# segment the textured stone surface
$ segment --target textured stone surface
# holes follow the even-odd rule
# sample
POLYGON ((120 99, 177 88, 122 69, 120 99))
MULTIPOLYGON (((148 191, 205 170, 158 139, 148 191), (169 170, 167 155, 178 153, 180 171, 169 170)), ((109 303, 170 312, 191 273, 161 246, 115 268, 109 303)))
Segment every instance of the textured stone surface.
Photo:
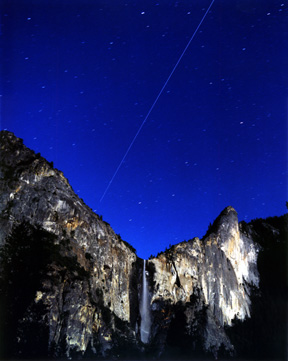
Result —
POLYGON ((250 315, 250 289, 249 285, 258 286, 259 280, 257 268, 257 256, 258 248, 252 239, 241 234, 239 230, 237 212, 231 207, 227 207, 221 214, 214 223, 210 234, 205 237, 201 241, 197 238, 178 244, 150 261, 155 267, 154 279, 155 285, 151 297, 152 310, 154 302, 165 300, 173 304, 190 302, 191 297, 196 294, 199 299, 199 292, 208 311, 205 344, 205 348, 213 350, 222 344, 228 349, 234 349, 224 331, 224 325, 232 325, 232 320, 236 318, 243 320, 250 315))
MULTIPOLYGON (((74 192, 64 175, 43 158, 24 146, 22 141, 9 132, 1 131, 0 139, 0 244, 4 250, 15 227, 26 222, 33 227, 40 227, 49 233, 40 237, 43 242, 51 233, 55 244, 53 256, 41 271, 41 283, 35 283, 30 302, 15 323, 15 341, 20 351, 16 356, 21 357, 21 345, 28 342, 27 331, 36 323, 36 329, 43 329, 43 344, 47 343, 47 355, 55 357, 101 357, 136 356, 143 353, 151 358, 155 356, 172 357, 174 350, 180 350, 186 358, 199 355, 204 351, 210 351, 216 356, 222 346, 229 354, 234 352, 234 344, 227 335, 227 329, 237 320, 244 321, 251 317, 251 291, 259 288, 259 276, 257 268, 257 259, 260 248, 253 238, 260 242, 259 227, 239 224, 236 211, 228 206, 219 216, 202 239, 194 238, 187 242, 181 242, 146 262, 152 323, 149 344, 143 345, 140 340, 140 326, 139 301, 141 294, 143 261, 137 257, 132 247, 117 236, 108 223, 90 209, 74 192)), ((276 237, 280 230, 267 224, 265 229, 276 237)), ((28 235, 39 234, 28 227, 28 235)), ((12 270, 7 259, 6 266, 12 270)))
MULTIPOLYGON (((0 244, 4 243, 6 237, 11 232, 12 227, 24 221, 41 227, 57 236, 57 242, 68 238, 72 247, 70 253, 77 256, 77 261, 90 275, 88 280, 82 282, 76 281, 71 284, 64 283, 65 279, 58 285, 45 285, 45 292, 41 291, 34 296, 36 300, 40 298, 49 309, 50 344, 59 342, 60 337, 64 337, 67 345, 67 356, 72 348, 78 351, 85 351, 92 336, 92 329, 101 329, 101 313, 95 314, 91 301, 96 303, 100 293, 103 306, 124 321, 130 322, 130 280, 133 264, 136 260, 136 254, 114 232, 110 226, 97 215, 76 195, 64 175, 43 158, 24 146, 21 139, 8 132, 0 132, 0 139, 0 213, 0 244), (64 326, 59 322, 64 312, 67 319, 64 326)), ((104 333, 102 337, 109 342, 109 336, 104 333)))

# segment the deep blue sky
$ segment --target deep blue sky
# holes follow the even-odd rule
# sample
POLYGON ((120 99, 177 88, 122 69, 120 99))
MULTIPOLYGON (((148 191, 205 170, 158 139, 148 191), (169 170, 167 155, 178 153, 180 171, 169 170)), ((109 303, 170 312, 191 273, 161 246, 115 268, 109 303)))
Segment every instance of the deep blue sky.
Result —
POLYGON ((1 129, 7 129, 24 139, 25 144, 41 154, 63 171, 76 193, 94 210, 110 223, 114 230, 135 247, 139 256, 146 258, 172 244, 205 234, 208 226, 226 206, 231 205, 237 210, 240 220, 284 214, 287 197, 287 147, 288 33, 287 0, 216 0, 136 140, 103 200, 99 201, 122 158, 150 108, 208 7, 211 0, 160 1, 142 0, 125 1, 75 0, 22 0, 3 0, 1 4, 1 129))

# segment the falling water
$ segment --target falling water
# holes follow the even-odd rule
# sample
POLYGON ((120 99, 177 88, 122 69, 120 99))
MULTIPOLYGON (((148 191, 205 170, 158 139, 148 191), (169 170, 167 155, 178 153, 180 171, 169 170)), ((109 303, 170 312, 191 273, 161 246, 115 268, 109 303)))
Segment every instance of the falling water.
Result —
POLYGON ((149 301, 149 297, 148 286, 146 276, 146 260, 144 260, 143 269, 142 290, 142 295, 140 311, 141 319, 141 325, 140 329, 141 337, 141 341, 144 343, 148 343, 149 339, 150 327, 150 314, 149 301))

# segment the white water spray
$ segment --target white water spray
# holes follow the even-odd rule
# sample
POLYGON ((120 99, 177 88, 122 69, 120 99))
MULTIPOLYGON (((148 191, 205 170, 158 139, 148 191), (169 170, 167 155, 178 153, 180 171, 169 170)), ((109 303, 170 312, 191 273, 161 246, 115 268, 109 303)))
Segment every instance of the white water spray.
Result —
POLYGON ((146 276, 146 260, 144 260, 143 269, 142 290, 142 296, 140 308, 141 322, 140 332, 141 336, 141 341, 144 343, 148 343, 149 339, 150 330, 151 322, 150 317, 149 296, 148 286, 146 276))

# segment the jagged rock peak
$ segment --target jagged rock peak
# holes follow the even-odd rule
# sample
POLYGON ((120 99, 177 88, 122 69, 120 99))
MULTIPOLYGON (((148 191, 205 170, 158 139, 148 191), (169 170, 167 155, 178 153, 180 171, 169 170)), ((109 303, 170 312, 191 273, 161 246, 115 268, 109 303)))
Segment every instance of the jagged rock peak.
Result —
POLYGON ((21 142, 19 143, 23 144, 23 140, 21 138, 17 138, 14 133, 7 130, 1 130, 0 133, 0 137, 2 141, 7 142, 11 142, 15 143, 16 142, 21 142))
MULTIPOLYGON (((48 272, 42 270, 42 277, 31 292, 31 303, 27 305, 24 313, 18 315, 19 327, 15 335, 24 334, 30 327, 29 321, 37 314, 41 320, 48 320, 44 328, 47 335, 46 346, 53 357, 71 357, 74 351, 78 355, 83 355, 88 351, 99 357, 107 356, 114 347, 113 355, 118 355, 119 336, 125 350, 134 345, 139 351, 141 317, 139 311, 141 280, 146 282, 142 275, 147 273, 146 295, 150 305, 151 327, 148 343, 156 345, 159 352, 164 352, 167 342, 174 342, 174 338, 188 337, 196 351, 199 347, 216 355, 222 344, 228 352, 233 352, 233 345, 225 330, 236 319, 244 320, 250 317, 252 287, 258 288, 259 278, 257 267, 258 245, 252 240, 252 232, 244 232, 239 228, 237 212, 232 206, 226 207, 209 227, 207 233, 201 240, 196 237, 187 242, 182 242, 146 261, 143 273, 143 262, 135 255, 135 250, 115 233, 108 223, 90 209, 75 193, 62 173, 40 155, 26 147, 21 139, 7 131, 0 131, 0 245, 8 242, 16 227, 25 223, 17 240, 22 242, 22 230, 33 236, 33 226, 48 231, 55 244, 48 244, 55 250, 60 248, 60 254, 53 253, 48 272)), ((11 273, 10 263, 6 265, 8 278, 17 269, 18 259, 12 254, 14 262, 11 273)), ((11 316, 18 306, 16 300, 11 309, 11 316)), ((18 346, 22 353, 21 342, 27 343, 23 335, 18 346)), ((43 232, 41 240, 47 238, 47 234, 43 232)), ((23 289, 27 288, 24 278, 23 289)), ((37 329, 43 327, 37 323, 37 329)))
POLYGON ((0 132, 0 161, 1 171, 0 175, 2 179, 9 181, 10 185, 19 178, 19 174, 21 179, 28 182, 38 181, 42 177, 47 177, 56 175, 60 176, 65 185, 71 188, 67 178, 65 178, 62 172, 53 167, 53 162, 49 162, 38 153, 37 154, 32 150, 25 146, 22 139, 17 137, 11 132, 4 130, 0 132))
POLYGON ((226 225, 226 229, 229 225, 232 226, 232 225, 238 227, 238 215, 235 209, 231 206, 227 206, 219 215, 209 227, 208 230, 203 238, 204 239, 208 236, 213 233, 216 234, 225 226, 222 225, 226 225))
POLYGON ((1 152, 0 156, 1 161, 1 165, 12 166, 10 165, 17 166, 20 162, 25 162, 32 161, 37 158, 40 158, 40 154, 36 155, 34 151, 28 148, 23 144, 23 140, 17 137, 11 132, 2 130, 0 133, 0 140, 1 152))
POLYGON ((237 213, 235 209, 231 206, 228 206, 220 213, 223 214, 221 213, 225 214, 229 214, 231 212, 236 212, 237 213))
POLYGON ((12 132, 2 130, 0 133, 0 140, 1 152, 0 157, 1 165, 12 166, 17 166, 18 163, 24 161, 31 160, 36 158, 35 152, 26 147, 23 143, 23 141, 21 138, 17 138, 12 132))
POLYGON ((188 305, 192 298, 197 298, 199 303, 203 302, 207 308, 208 322, 206 330, 205 348, 210 350, 218 347, 217 343, 223 343, 228 350, 233 348, 223 329, 225 325, 231 326, 233 319, 243 320, 250 316, 250 294, 249 285, 258 286, 259 280, 257 268, 257 258, 258 248, 251 238, 247 237, 239 231, 238 218, 237 213, 233 207, 227 206, 209 228, 207 233, 201 241, 197 238, 173 246, 165 252, 150 260, 155 269, 154 278, 155 290, 152 295, 152 303, 157 303, 164 299, 173 304, 184 303, 188 305))

